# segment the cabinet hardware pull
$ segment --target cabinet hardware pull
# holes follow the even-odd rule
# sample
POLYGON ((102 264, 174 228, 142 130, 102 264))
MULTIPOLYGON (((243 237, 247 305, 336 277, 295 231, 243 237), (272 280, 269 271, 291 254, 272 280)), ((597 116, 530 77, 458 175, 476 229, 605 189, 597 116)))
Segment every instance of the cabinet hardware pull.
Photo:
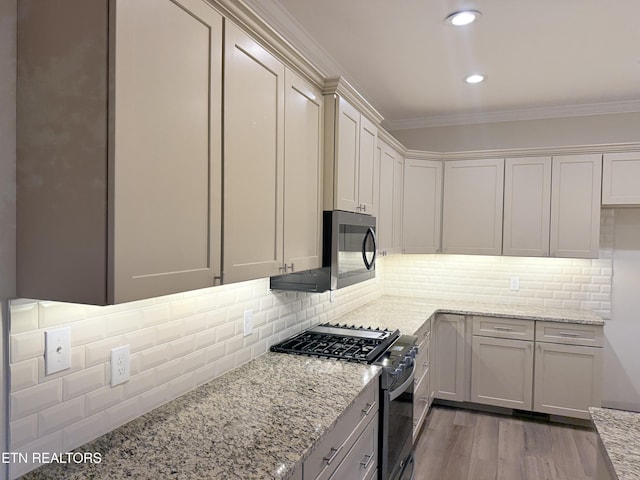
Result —
POLYGON ((323 460, 326 461, 327 465, 329 465, 334 461, 336 457, 343 447, 343 445, 341 445, 341 446, 337 448, 333 447, 330 450, 330 456, 328 457, 323 457, 323 460))
POLYGON ((362 414, 363 412, 364 416, 368 415, 370 413, 374 406, 374 403, 367 403, 365 409, 362 409, 362 414))
POLYGON ((289 267, 286 263, 285 266, 285 272, 290 268, 292 273, 294 270, 294 264, 292 261, 292 263, 289 267))
POLYGON ((568 332, 559 332, 560 337, 561 336, 570 337, 578 337, 582 336, 578 333, 568 332))
POLYGON ((287 267, 286 263, 284 266, 280 266, 279 269, 280 272, 286 272, 287 267))
POLYGON ((494 330, 501 331, 509 332, 513 331, 513 328, 509 327, 494 326, 494 330))
POLYGON ((372 460, 374 456, 373 452, 372 454, 366 455, 364 455, 365 460, 362 462, 360 462, 360 465, 365 469, 367 469, 372 460))

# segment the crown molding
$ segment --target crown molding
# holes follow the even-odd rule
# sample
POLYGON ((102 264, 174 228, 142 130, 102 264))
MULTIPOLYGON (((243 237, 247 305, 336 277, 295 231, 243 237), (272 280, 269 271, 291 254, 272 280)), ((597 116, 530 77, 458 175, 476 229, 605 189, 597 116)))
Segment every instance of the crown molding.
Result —
POLYGON ((261 8, 255 8, 260 4, 252 1, 246 2, 242 0, 208 0, 212 7, 217 10, 225 17, 231 20, 250 34, 265 48, 276 55, 289 67, 319 87, 323 85, 326 74, 318 68, 316 62, 311 62, 308 57, 279 32, 272 24, 265 21, 266 12, 261 8))
POLYGON ((537 120, 555 118, 619 113, 640 112, 640 100, 626 101, 609 102, 549 107, 539 107, 511 110, 505 110, 481 113, 469 113, 436 115, 421 118, 400 120, 385 120, 385 127, 392 131, 435 127, 478 124, 528 120, 537 120))
MULTIPOLYGON (((604 154, 615 153, 640 152, 640 142, 631 142, 627 143, 601 144, 531 148, 483 150, 479 151, 464 151, 440 153, 437 155, 444 160, 465 160, 476 159, 518 157, 549 156, 591 154, 604 154)), ((436 152, 428 152, 434 154, 436 152)))
POLYGON ((323 95, 329 95, 336 94, 348 100, 355 107, 368 117, 370 120, 379 125, 382 121, 384 117, 372 106, 364 96, 347 81, 344 77, 337 76, 326 78, 322 90, 323 95))

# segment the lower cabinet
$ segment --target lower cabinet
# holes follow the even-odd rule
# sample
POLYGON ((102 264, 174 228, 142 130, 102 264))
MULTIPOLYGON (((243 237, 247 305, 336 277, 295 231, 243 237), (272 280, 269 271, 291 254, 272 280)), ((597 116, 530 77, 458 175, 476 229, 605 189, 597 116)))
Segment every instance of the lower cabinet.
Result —
POLYGON ((432 319, 430 317, 416 333, 418 340, 418 352, 415 361, 414 396, 413 419, 413 438, 415 442, 421 427, 426 417, 435 393, 431 379, 431 367, 430 356, 432 355, 431 342, 432 319))
POLYGON ((530 410, 532 405, 533 373, 533 342, 500 338, 474 336, 472 343, 472 365, 471 402, 525 410, 530 410))
POLYGON ((460 402, 465 401, 465 385, 468 378, 466 364, 465 315, 443 314, 437 314, 434 325, 434 350, 432 373, 431 379, 435 382, 435 398, 460 402))
POLYGON ((588 408, 592 406, 597 407, 601 405, 602 389, 601 377, 602 373, 602 348, 548 343, 539 342, 536 346, 535 374, 534 411, 545 413, 584 419, 590 419, 588 408))
POLYGON ((534 321, 504 318, 473 316, 473 326, 471 380, 471 402, 525 410, 530 410, 532 405, 533 375, 533 359, 534 321))
POLYGON ((379 394, 379 381, 374 380, 343 415, 339 422, 326 434, 303 464, 303 476, 304 480, 323 479, 330 479, 337 480, 344 479, 365 480, 376 476, 378 462, 379 394))
MULTIPOLYGON (((588 407, 600 407, 602 394, 602 326, 488 317, 473 317, 473 328, 470 402, 582 419, 589 419, 588 407)), ((439 362, 447 360, 451 366, 455 361, 453 354, 446 358, 444 348, 451 348, 445 343, 443 348, 438 342, 439 362)), ((451 388, 451 379, 445 379, 445 388, 438 386, 438 398, 445 398, 451 388)), ((447 371, 447 367, 434 366, 438 371, 447 371)))

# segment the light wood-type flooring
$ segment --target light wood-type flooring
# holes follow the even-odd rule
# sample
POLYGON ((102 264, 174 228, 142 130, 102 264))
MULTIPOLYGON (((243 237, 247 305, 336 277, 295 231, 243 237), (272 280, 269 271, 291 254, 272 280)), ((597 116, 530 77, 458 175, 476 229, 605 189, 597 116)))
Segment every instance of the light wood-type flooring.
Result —
POLYGON ((440 406, 433 406, 418 439, 415 452, 416 462, 415 480, 595 480, 596 462, 596 434, 587 428, 562 425, 521 418, 440 406))

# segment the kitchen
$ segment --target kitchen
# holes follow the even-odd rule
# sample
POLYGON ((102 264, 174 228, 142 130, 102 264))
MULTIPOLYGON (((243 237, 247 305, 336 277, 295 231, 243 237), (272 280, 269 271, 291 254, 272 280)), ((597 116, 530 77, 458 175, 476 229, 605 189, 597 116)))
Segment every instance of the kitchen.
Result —
MULTIPOLYGON (((42 352, 42 330, 72 324, 72 372, 75 377, 64 381, 61 375, 44 384, 37 393, 55 397, 64 382, 72 385, 64 388, 74 390, 58 413, 58 425, 41 420, 40 410, 25 404, 24 416, 16 412, 11 437, 20 445, 32 444, 33 450, 57 451, 68 444, 80 444, 196 386, 264 354, 271 343, 311 326, 312 323, 330 321, 385 294, 525 304, 528 300, 554 306, 595 310, 608 320, 611 311, 616 311, 614 291, 624 291, 624 285, 634 285, 634 269, 628 267, 637 261, 637 210, 603 209, 599 259, 523 259, 524 258, 428 254, 414 255, 390 255, 378 262, 376 280, 331 294, 295 294, 269 291, 267 278, 109 307, 89 307, 54 302, 11 302, 11 335, 16 335, 12 346, 21 373, 12 375, 20 380, 20 391, 38 386, 42 368, 33 352, 42 352), (121 344, 124 336, 131 345, 136 345, 138 368, 148 373, 114 392, 106 385, 105 374, 100 368, 105 362, 105 353, 121 344), (244 311, 253 311, 253 326, 260 333, 242 337, 244 311), (195 366, 197 374, 184 379, 179 373, 183 360, 195 366), (612 275, 617 266, 630 277, 616 290, 616 276, 612 275), (193 335, 198 336, 206 349, 190 350, 193 335), (509 279, 519 277, 520 290, 509 290, 509 279), (220 341, 225 349, 213 348, 220 341)), ((637 142, 638 113, 592 115, 567 119, 517 121, 510 124, 487 124, 494 144, 482 144, 486 131, 475 125, 432 129, 433 137, 409 130, 397 135, 416 149, 436 152, 560 147, 546 154, 566 153, 575 145, 632 145, 637 142), (525 134, 536 130, 536 138, 525 134)), ((603 402, 622 408, 638 409, 637 376, 627 360, 633 347, 623 340, 636 328, 630 320, 616 335, 625 375, 604 376, 603 402), (604 392, 615 392, 608 399, 604 392)), ((14 298, 14 279, 2 273, 3 298, 14 298)), ((11 239, 5 240, 7 271, 11 271, 11 239)), ((11 201, 1 214, 9 217, 6 225, 14 225, 11 201)), ((9 132, 3 143, 9 150, 14 143, 9 132)), ((632 294, 621 308, 635 305, 632 294)), ((5 87, 11 99, 11 79, 5 87)), ((11 111, 3 112, 11 126, 11 111)), ((57 405, 45 402, 42 411, 57 405)), ((6 185, 9 193, 16 185, 6 185)), ((8 331, 3 334, 8 345, 8 331)))

